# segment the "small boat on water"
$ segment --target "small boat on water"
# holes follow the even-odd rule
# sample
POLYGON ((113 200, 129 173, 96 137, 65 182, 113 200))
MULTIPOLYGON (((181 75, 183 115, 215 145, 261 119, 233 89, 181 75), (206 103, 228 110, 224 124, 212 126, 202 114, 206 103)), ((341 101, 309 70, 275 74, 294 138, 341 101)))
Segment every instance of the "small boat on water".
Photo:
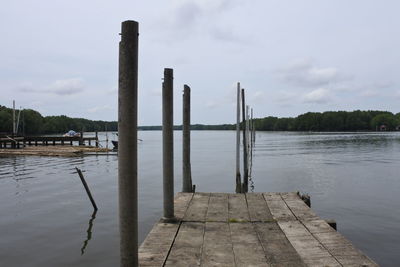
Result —
POLYGON ((67 137, 79 137, 80 135, 80 133, 78 133, 72 130, 69 131, 62 136, 67 137))

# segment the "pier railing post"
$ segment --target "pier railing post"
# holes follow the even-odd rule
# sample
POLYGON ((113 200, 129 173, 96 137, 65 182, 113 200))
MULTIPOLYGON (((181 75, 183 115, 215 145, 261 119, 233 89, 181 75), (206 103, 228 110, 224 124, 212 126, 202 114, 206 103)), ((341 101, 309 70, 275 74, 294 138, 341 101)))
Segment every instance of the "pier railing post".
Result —
POLYGON ((247 155, 248 157, 247 147, 246 128, 246 122, 245 103, 245 93, 244 89, 241 90, 242 102, 242 114, 243 118, 242 122, 243 136, 243 170, 243 191, 241 192, 245 193, 248 192, 248 160, 247 155))
POLYGON ((120 266, 124 267, 133 266, 138 266, 138 203, 137 180, 137 122, 138 100, 137 95, 138 73, 138 23, 134 21, 124 21, 122 24, 121 39, 119 46, 119 96, 118 123, 119 143, 118 160, 119 194, 119 214, 120 236, 120 266))
POLYGON ((237 86, 237 103, 236 122, 236 189, 236 193, 241 193, 242 191, 242 186, 240 170, 240 84, 238 81, 237 86))
POLYGON ((95 143, 96 147, 99 147, 98 133, 96 130, 95 135, 95 139, 96 137, 95 143))
POLYGON ((193 189, 191 175, 190 149, 190 88, 188 85, 184 85, 183 100, 183 114, 182 127, 183 149, 183 163, 182 161, 183 169, 183 175, 182 192, 193 192, 193 189))
POLYGON ((174 164, 173 141, 173 69, 165 68, 164 71, 164 79, 162 91, 162 120, 163 124, 162 128, 163 144, 163 195, 164 219, 165 221, 174 220, 174 164))

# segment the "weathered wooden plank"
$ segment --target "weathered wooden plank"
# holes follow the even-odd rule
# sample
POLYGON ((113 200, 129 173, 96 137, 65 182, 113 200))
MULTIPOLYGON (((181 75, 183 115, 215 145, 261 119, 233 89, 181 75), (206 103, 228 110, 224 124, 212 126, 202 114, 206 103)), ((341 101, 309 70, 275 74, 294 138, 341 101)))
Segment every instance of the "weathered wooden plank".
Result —
POLYGON ((270 194, 263 194, 264 197, 267 203, 267 205, 273 217, 273 219, 278 220, 296 220, 296 218, 288 207, 285 202, 279 194, 274 194, 268 193, 270 194))
POLYGON ((253 224, 257 233, 263 248, 268 263, 269 263, 273 266, 298 266, 300 267, 305 265, 296 251, 290 243, 276 222, 260 223, 262 222, 253 224))
POLYGON ((281 193, 271 192, 266 192, 268 193, 263 193, 264 198, 268 201, 278 201, 279 199, 279 202, 282 198, 280 194, 281 193))
POLYGON ((247 206, 246 199, 244 194, 230 194, 228 195, 229 211, 229 221, 232 222, 248 222, 250 221, 248 208, 247 206))
POLYGON ((174 199, 174 210, 175 216, 178 220, 182 220, 186 212, 190 202, 193 196, 193 193, 177 193, 177 194, 174 199))
POLYGON ((167 223, 157 223, 150 232, 142 244, 139 249, 139 258, 140 266, 162 266, 165 261, 169 251, 179 227, 179 223, 173 224, 167 223))
POLYGON ((318 218, 303 202, 296 193, 234 194, 212 193, 178 193, 175 199, 175 216, 179 219, 184 218, 181 223, 173 224, 157 223, 139 249, 140 266, 268 266, 378 266, 374 262, 364 255, 339 233, 335 231, 324 221, 318 218))
POLYGON ((304 201, 299 198, 295 200, 284 200, 286 204, 290 209, 295 216, 300 220, 315 220, 320 218, 304 203, 304 201))
POLYGON ((192 198, 192 199, 189 204, 189 206, 185 214, 183 219, 184 221, 188 221, 205 222, 209 203, 210 193, 195 193, 192 198))
POLYGON ((206 224, 205 231, 203 249, 201 259, 201 266, 235 266, 235 261, 230 231, 229 224, 225 222, 207 222, 206 224))
POLYGON ((335 231, 329 231, 331 232, 319 233, 314 234, 315 237, 341 264, 347 266, 359 266, 363 265, 368 266, 378 266, 378 265, 353 246, 350 242, 339 233, 335 231))
POLYGON ((266 260, 265 254, 254 228, 253 223, 229 223, 233 248, 235 259, 236 266, 269 266, 266 260))
POLYGON ((282 193, 278 193, 281 195, 282 199, 291 201, 292 200, 296 200, 301 199, 298 193, 296 192, 286 192, 282 193))
POLYGON ((172 246, 167 260, 164 266, 200 266, 201 253, 203 244, 204 230, 205 223, 201 222, 182 222, 178 233, 172 246))
POLYGON ((273 220, 273 219, 272 215, 262 194, 263 193, 247 193, 246 196, 250 219, 253 222, 268 222, 273 220))
POLYGON ((308 266, 341 266, 337 261, 319 241, 307 230, 301 222, 297 221, 278 221, 278 224, 285 234, 289 241, 303 260, 308 266))
POLYGON ((228 222, 229 215, 228 208, 228 194, 218 193, 211 193, 209 203, 206 220, 208 222, 228 222))
POLYGON ((313 234, 322 233, 336 232, 327 222, 321 219, 317 219, 315 220, 306 220, 302 221, 302 222, 308 230, 309 232, 313 234))

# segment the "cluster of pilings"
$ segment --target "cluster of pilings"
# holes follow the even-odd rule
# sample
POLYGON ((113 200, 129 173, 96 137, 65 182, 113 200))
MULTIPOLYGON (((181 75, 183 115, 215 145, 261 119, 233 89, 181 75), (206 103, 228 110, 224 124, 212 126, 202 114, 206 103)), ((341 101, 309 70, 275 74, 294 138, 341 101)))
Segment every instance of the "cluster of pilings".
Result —
POLYGON ((246 105, 245 98, 245 89, 241 87, 239 81, 237 84, 237 100, 236 135, 236 193, 244 193, 248 192, 249 182, 251 178, 254 146, 255 144, 255 129, 253 117, 253 110, 251 107, 251 116, 249 113, 250 106, 246 105), (242 126, 243 138, 243 183, 241 178, 240 163, 240 126, 242 126), (242 124, 240 121, 240 110, 242 110, 242 124))
MULTIPOLYGON (((138 216, 137 156, 138 86, 138 23, 134 21, 126 21, 122 23, 121 40, 119 46, 119 91, 118 95, 119 101, 118 119, 119 149, 118 169, 119 191, 120 237, 121 266, 138 266, 138 216)), ((165 68, 162 89, 162 125, 163 153, 163 222, 174 223, 176 220, 174 214, 174 166, 173 161, 174 157, 173 142, 173 69, 165 68)), ((195 187, 192 183, 190 157, 190 87, 184 84, 183 105, 183 123, 182 127, 183 135, 183 192, 194 192, 195 187)))

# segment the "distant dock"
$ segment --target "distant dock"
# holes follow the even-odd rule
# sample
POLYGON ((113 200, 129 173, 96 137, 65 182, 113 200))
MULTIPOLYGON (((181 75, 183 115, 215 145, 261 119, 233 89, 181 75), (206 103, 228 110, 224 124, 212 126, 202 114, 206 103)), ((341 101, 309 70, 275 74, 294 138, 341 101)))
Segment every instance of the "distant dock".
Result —
POLYGON ((102 153, 110 151, 110 149, 99 147, 99 142, 97 132, 95 137, 88 137, 78 136, 74 137, 56 136, 36 136, 14 137, 6 136, 0 137, 0 155, 26 155, 49 156, 76 156, 89 153, 102 153), (94 146, 91 145, 93 141, 94 146))
POLYGON ((307 206, 297 193, 253 193, 239 194, 217 193, 178 193, 174 200, 176 223, 168 223, 158 222, 153 228, 139 249, 139 266, 313 266, 379 266, 357 249, 344 237, 318 216, 307 206))
POLYGON ((26 145, 33 146, 37 146, 62 145, 60 146, 67 145, 83 145, 88 144, 89 146, 92 144, 92 140, 95 144, 97 148, 98 144, 98 136, 92 137, 83 137, 75 136, 77 137, 54 136, 35 136, 15 137, 5 136, 0 138, 0 148, 17 148, 22 147, 26 145))

